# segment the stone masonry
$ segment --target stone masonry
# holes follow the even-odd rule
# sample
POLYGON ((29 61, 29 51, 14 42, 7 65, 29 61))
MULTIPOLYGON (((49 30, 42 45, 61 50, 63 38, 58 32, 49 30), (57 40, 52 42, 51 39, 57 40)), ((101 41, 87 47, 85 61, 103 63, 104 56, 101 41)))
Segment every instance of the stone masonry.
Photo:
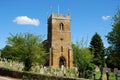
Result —
POLYGON ((52 14, 48 19, 48 38, 49 54, 49 66, 56 68, 61 68, 63 66, 66 68, 72 68, 73 66, 73 60, 71 42, 71 38, 70 23, 70 15, 68 14, 69 15, 56 14, 52 13, 52 14))

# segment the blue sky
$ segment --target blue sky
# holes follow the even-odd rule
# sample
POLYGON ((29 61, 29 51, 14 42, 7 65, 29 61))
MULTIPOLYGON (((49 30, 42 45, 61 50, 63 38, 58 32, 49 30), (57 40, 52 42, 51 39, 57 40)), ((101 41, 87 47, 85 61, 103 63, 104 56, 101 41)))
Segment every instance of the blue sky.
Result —
POLYGON ((120 0, 1 0, 0 3, 0 49, 1 49, 6 45, 6 41, 7 39, 10 35, 11 32, 12 34, 28 32, 33 33, 38 35, 42 34, 45 35, 44 39, 48 38, 47 37, 47 19, 48 17, 52 12, 57 13, 58 13, 58 3, 59 5, 59 13, 62 14, 66 14, 70 13, 71 17, 71 26, 72 42, 75 43, 76 41, 80 41, 83 37, 85 40, 88 39, 88 46, 92 37, 95 33, 96 32, 100 35, 106 47, 108 46, 107 41, 105 37, 110 30, 111 32, 112 26, 111 28, 112 20, 112 15, 113 17, 115 13, 117 8, 120 6, 120 0))

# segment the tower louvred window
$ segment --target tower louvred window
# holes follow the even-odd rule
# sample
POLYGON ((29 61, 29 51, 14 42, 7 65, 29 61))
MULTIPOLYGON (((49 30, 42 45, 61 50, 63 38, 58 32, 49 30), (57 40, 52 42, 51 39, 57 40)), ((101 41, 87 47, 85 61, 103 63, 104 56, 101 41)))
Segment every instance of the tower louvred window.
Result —
POLYGON ((62 23, 60 23, 60 30, 63 31, 64 29, 64 24, 62 23))
POLYGON ((63 46, 61 46, 61 52, 63 52, 63 46))

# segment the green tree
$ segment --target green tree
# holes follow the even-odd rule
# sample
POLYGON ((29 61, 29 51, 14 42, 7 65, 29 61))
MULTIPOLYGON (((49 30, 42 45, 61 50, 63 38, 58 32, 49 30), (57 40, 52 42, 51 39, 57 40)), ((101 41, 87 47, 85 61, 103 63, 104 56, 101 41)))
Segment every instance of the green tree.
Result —
POLYGON ((48 40, 45 40, 42 42, 43 46, 44 49, 47 54, 45 58, 46 62, 45 61, 45 66, 49 66, 49 51, 48 40))
POLYGON ((1 59, 2 50, 0 48, 0 61, 1 59))
POLYGON ((90 51, 93 52, 94 56, 93 61, 94 64, 99 66, 100 65, 104 66, 104 46, 100 35, 96 33, 95 34, 92 38, 90 44, 90 51))
POLYGON ((25 67, 24 68, 25 71, 29 71, 31 69, 32 65, 37 63, 42 64, 44 64, 45 60, 44 56, 45 57, 46 56, 45 51, 41 42, 42 42, 42 37, 40 36, 28 33, 19 33, 21 34, 12 35, 11 33, 11 35, 8 39, 7 41, 9 46, 11 46, 12 49, 11 50, 17 55, 15 55, 11 57, 16 57, 16 60, 21 61, 23 62, 25 67))
POLYGON ((93 56, 88 48, 84 47, 80 47, 84 45, 83 44, 81 45, 80 46, 81 42, 77 43, 72 45, 73 51, 73 57, 74 63, 78 68, 79 73, 79 77, 83 77, 88 78, 92 76, 92 72, 94 71, 94 64, 92 63, 93 57, 93 56))
POLYGON ((2 54, 1 55, 2 58, 10 59, 14 58, 11 56, 14 56, 12 51, 12 47, 8 45, 6 45, 1 51, 2 54))
POLYGON ((119 65, 120 61, 120 10, 119 8, 113 18, 113 20, 112 31, 108 33, 106 37, 107 37, 108 42, 110 45, 108 49, 108 50, 110 53, 107 60, 108 65, 111 66, 120 68, 120 63, 119 65))

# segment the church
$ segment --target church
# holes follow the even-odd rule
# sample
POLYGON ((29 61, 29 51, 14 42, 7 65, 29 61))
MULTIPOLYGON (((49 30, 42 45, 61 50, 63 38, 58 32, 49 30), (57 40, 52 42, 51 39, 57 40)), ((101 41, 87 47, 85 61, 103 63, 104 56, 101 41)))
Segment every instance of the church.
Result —
POLYGON ((70 22, 70 16, 68 13, 67 15, 61 14, 57 14, 53 13, 49 16, 48 21, 48 35, 47 33, 48 46, 47 44, 49 51, 49 66, 52 67, 57 68, 61 68, 61 66, 64 66, 64 68, 69 69, 71 69, 73 66, 73 55, 72 50, 71 37, 70 22))

